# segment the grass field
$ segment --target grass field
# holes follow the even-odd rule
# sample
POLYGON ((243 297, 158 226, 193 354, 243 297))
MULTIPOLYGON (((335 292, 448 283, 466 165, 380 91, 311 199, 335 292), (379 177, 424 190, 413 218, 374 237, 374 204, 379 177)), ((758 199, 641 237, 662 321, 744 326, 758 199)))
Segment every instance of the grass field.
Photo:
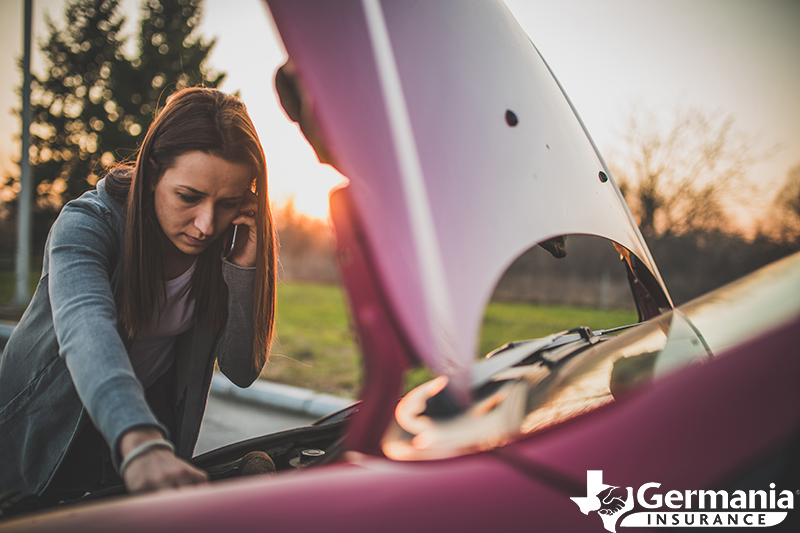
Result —
POLYGON ((269 361, 262 374, 266 379, 345 396, 355 396, 361 377, 360 360, 351 330, 343 292, 339 286, 307 283, 281 283, 278 287, 278 302, 275 337, 269 361))
MULTIPOLYGON (((359 354, 349 325, 345 301, 341 288, 335 285, 320 285, 300 283, 284 283, 278 287, 278 313, 276 327, 277 339, 273 346, 273 354, 262 376, 267 379, 351 397, 357 394, 361 376, 359 354)), ((485 354, 509 341, 536 338, 582 325, 596 330, 636 322, 636 312, 615 310, 608 311, 560 306, 537 306, 514 303, 493 302, 486 309, 479 352, 485 354)), ((419 370, 409 373, 405 387, 410 388, 431 377, 426 371, 419 370)))
MULTIPOLYGON (((350 325, 346 303, 342 289, 338 285, 286 282, 278 285, 278 306, 275 337, 269 361, 262 374, 265 379, 344 396, 356 397, 361 380, 361 360, 350 325)), ((612 310, 608 311, 560 306, 535 306, 526 304, 494 302, 489 305, 485 314, 479 353, 484 354, 510 341, 539 337, 578 326, 600 329, 631 323, 636 320, 636 312, 612 310)), ((12 300, 14 292, 14 272, 0 272, 0 311, 5 311, 1 319, 14 320, 20 315, 2 304, 12 300)), ((430 378, 430 374, 425 370, 414 370, 406 378, 406 388, 410 388, 430 378)), ((31 274, 33 287, 39 275, 38 269, 31 274)))
MULTIPOLYGON (((14 299, 16 291, 15 271, 11 270, 0 270, 0 320, 16 320, 21 316, 22 310, 14 308, 11 304, 14 299)), ((29 272, 29 286, 30 294, 32 294, 36 287, 40 278, 42 268, 40 260, 34 262, 29 272)))

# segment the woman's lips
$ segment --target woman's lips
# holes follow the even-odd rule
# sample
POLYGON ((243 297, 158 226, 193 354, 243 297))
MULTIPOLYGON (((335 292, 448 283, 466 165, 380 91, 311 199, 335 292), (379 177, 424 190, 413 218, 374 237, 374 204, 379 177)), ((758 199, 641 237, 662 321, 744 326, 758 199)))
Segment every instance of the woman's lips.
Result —
POLYGON ((193 237, 187 234, 184 234, 186 238, 190 245, 195 246, 201 246, 205 245, 208 241, 210 239, 206 238, 201 239, 193 237))

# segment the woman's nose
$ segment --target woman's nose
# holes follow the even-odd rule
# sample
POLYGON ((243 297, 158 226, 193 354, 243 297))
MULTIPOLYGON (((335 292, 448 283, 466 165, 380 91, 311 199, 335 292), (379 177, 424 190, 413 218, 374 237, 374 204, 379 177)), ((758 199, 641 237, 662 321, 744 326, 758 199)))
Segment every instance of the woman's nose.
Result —
POLYGON ((201 206, 195 218, 194 223, 195 227, 204 235, 213 235, 214 231, 214 211, 213 207, 201 206))

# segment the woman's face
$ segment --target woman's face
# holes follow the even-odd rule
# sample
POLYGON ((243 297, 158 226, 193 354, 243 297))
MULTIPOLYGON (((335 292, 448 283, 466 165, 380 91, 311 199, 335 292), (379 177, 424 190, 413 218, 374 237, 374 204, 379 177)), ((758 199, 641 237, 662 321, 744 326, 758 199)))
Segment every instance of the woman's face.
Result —
POLYGON ((154 190, 155 213, 161 228, 168 239, 182 254, 197 255, 203 251, 230 226, 232 220, 237 217, 253 178, 250 166, 230 162, 216 156, 197 151, 192 151, 179 156, 156 184, 154 190))

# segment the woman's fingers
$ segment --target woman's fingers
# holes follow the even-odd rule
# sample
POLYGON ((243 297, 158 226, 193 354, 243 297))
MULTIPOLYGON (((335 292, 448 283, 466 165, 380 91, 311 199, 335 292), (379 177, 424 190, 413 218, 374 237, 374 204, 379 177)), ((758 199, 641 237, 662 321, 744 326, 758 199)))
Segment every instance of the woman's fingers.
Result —
POLYGON ((124 473, 125 486, 130 493, 138 493, 186 485, 207 483, 208 477, 206 473, 174 455, 170 450, 161 448, 155 448, 134 459, 126 469, 124 473))
POLYGON ((252 267, 256 266, 257 236, 256 216, 258 206, 257 202, 258 198, 254 193, 248 190, 245 194, 245 198, 243 202, 238 215, 231 223, 238 226, 233 250, 229 258, 229 260, 238 265, 244 267, 252 267))
POLYGON ((240 213, 250 213, 252 216, 256 212, 258 204, 258 198, 256 194, 249 190, 245 191, 244 199, 242 205, 240 209, 240 213))
POLYGON ((237 225, 247 225, 252 231, 255 227, 255 214, 249 212, 247 213, 239 214, 232 222, 232 224, 237 225))

